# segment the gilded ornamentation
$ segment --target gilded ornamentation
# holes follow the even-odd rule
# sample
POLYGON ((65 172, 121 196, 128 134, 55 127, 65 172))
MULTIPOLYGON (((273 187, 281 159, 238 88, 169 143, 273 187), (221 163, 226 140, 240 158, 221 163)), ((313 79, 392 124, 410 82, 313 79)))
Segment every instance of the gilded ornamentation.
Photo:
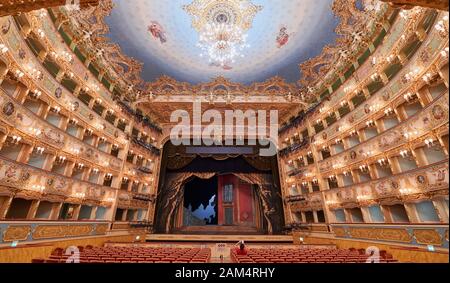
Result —
POLYGON ((108 232, 109 225, 107 224, 97 224, 95 230, 95 234, 98 235, 102 235, 106 234, 107 230, 108 232))
POLYGON ((333 230, 337 238, 338 237, 346 237, 347 235, 345 229, 345 228, 338 227, 334 227, 333 230))
POLYGON ((253 20, 257 13, 263 9, 263 7, 255 5, 248 0, 194 0, 191 4, 184 6, 185 11, 192 16, 192 25, 199 33, 205 24, 214 22, 223 23, 228 23, 239 26, 245 31, 251 28, 253 20))
POLYGON ((18 226, 10 225, 6 230, 3 235, 3 242, 22 241, 27 240, 28 237, 31 231, 31 226, 18 226))
POLYGON ((430 245, 441 246, 442 244, 442 240, 441 236, 438 231, 437 231, 433 229, 413 229, 413 234, 417 242, 417 243, 421 244, 430 245))
POLYGON ((15 111, 15 107, 13 103, 12 102, 8 102, 4 104, 2 110, 4 115, 9 116, 11 116, 15 111))

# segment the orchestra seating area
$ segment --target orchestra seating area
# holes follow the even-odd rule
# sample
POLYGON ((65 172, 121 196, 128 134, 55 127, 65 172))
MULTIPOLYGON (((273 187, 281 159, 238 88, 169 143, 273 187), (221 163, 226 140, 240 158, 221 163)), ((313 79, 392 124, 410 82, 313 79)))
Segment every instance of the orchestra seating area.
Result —
MULTIPOLYGON (((90 263, 94 264, 105 263, 208 263, 210 259, 211 253, 210 249, 190 248, 162 248, 132 247, 89 247, 78 247, 80 251, 80 263, 90 263)), ((56 249, 48 259, 37 259, 33 260, 33 263, 66 263, 68 258, 72 255, 66 255, 62 249, 56 249)))
POLYGON ((390 263, 397 262, 397 260, 393 259, 391 255, 381 251, 378 259, 372 255, 369 260, 369 255, 366 255, 365 250, 358 250, 352 249, 348 250, 338 249, 322 249, 318 248, 308 249, 300 249, 253 249, 249 250, 247 255, 237 255, 236 251, 232 251, 231 255, 233 262, 246 264, 251 263, 259 263, 257 264, 266 263, 364 263, 371 262, 390 263))

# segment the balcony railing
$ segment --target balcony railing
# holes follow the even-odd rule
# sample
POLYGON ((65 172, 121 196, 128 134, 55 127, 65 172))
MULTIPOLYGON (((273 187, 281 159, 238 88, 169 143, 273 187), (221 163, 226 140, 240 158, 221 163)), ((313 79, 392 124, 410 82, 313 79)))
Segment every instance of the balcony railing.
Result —
POLYGON ((142 147, 151 153, 159 156, 161 152, 158 148, 139 139, 135 137, 132 137, 131 140, 133 143, 142 147))
POLYGON ((308 147, 310 143, 309 140, 309 138, 304 138, 300 143, 296 143, 285 148, 280 151, 280 157, 284 157, 294 153, 300 150, 308 147))

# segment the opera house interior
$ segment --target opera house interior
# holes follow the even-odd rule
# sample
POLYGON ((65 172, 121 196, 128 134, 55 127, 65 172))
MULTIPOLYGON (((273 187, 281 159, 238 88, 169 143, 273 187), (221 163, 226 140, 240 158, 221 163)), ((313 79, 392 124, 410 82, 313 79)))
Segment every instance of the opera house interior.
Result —
POLYGON ((391 265, 402 263, 449 263, 449 9, 447 0, 48 0, 0 0, 0 263, 58 264, 63 263, 107 264, 111 263, 244 264, 313 263, 317 264, 376 263, 391 265))

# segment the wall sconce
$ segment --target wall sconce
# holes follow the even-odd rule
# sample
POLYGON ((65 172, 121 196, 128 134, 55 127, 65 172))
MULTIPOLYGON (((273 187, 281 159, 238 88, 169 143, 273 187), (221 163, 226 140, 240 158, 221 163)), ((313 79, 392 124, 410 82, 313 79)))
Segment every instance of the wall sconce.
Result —
POLYGON ((410 92, 409 92, 403 96, 404 99, 408 102, 409 102, 413 101, 416 96, 416 95, 410 92))
POLYGON ((388 63, 392 63, 396 57, 396 55, 392 54, 386 58, 386 60, 388 63))
POLYGON ((379 74, 376 73, 371 76, 371 80, 374 82, 377 81, 378 77, 379 79, 379 74))
POLYGON ((329 175, 329 180, 334 181, 336 180, 336 176, 335 175, 331 175, 330 177, 329 175))
POLYGON ((319 179, 315 178, 311 181, 315 184, 318 184, 318 180, 319 179))
POLYGON ((348 103, 348 102, 344 100, 345 101, 343 101, 339 104, 343 107, 344 107, 349 104, 348 103))
POLYGON ((76 193, 72 196, 79 199, 83 199, 87 196, 86 195, 85 193, 78 192, 80 193, 76 193))
POLYGON ((408 139, 411 139, 418 135, 418 131, 411 131, 413 132, 408 132, 404 133, 404 137, 408 139))
POLYGON ((408 11, 404 10, 401 10, 399 13, 400 17, 404 19, 407 19, 408 17, 408 11))
POLYGON ((77 119, 73 118, 68 122, 73 125, 77 125, 79 123, 77 119))
POLYGON ((402 150, 401 149, 400 154, 403 158, 405 158, 409 157, 410 153, 408 150, 402 150))
POLYGON ((367 151, 362 154, 366 157, 370 157, 375 153, 373 151, 367 151))
POLYGON ((372 127, 375 126, 375 122, 372 120, 370 120, 366 122, 366 124, 368 127, 372 127))
POLYGON ((107 177, 105 178, 109 180, 112 179, 113 176, 112 173, 108 173, 108 175, 107 173, 105 177, 107 177))
POLYGON ((31 71, 31 76, 36 79, 38 80, 42 79, 42 73, 41 71, 36 69, 37 68, 33 68, 31 71))
POLYGON ((404 75, 404 79, 408 82, 410 82, 415 79, 418 75, 419 74, 419 70, 417 68, 416 70, 408 72, 408 73, 404 75))
POLYGON ((38 36, 42 38, 46 37, 45 36, 45 32, 41 29, 38 29, 37 32, 38 36))
POLYGON ((344 171, 343 174, 344 176, 348 176, 351 174, 347 171, 344 171))
POLYGON ((86 128, 85 133, 87 136, 91 136, 93 134, 93 130, 91 129, 87 129, 86 128))
POLYGON ((130 179, 128 177, 123 177, 123 182, 125 183, 130 179))
POLYGON ((363 165, 359 166, 360 171, 363 173, 367 173, 368 171, 368 166, 366 165, 363 165))
POLYGON ((41 193, 45 191, 46 187, 41 185, 34 185, 30 188, 32 188, 32 190, 36 191, 41 192, 41 193))
POLYGON ((40 129, 32 127, 29 128, 30 133, 36 136, 39 136, 42 132, 40 129))
POLYGON ((61 108, 58 106, 53 106, 51 109, 51 111, 57 114, 61 111, 61 108))
POLYGON ((379 165, 383 167, 388 165, 389 164, 387 160, 385 158, 381 158, 383 159, 380 159, 377 161, 379 165))
POLYGON ((93 170, 94 174, 98 174, 99 173, 99 169, 98 168, 94 168, 93 170))
POLYGON ((14 144, 18 144, 22 139, 22 137, 14 135, 13 137, 12 135, 12 143, 14 144))
POLYGON ((427 147, 431 148, 434 144, 434 142, 433 138, 429 138, 424 141, 427 146, 427 147))
POLYGON ((313 155, 311 151, 307 153, 308 158, 309 157, 312 157, 313 155))
POLYGON ((422 78, 424 82, 428 84, 429 82, 430 84, 430 82, 433 77, 434 76, 430 73, 426 73, 428 74, 425 74, 422 78))
POLYGON ((65 51, 63 51, 61 55, 62 58, 68 62, 72 62, 73 61, 73 57, 69 52, 65 51))
POLYGON ((410 188, 403 188, 398 191, 403 195, 407 195, 412 194, 416 191, 410 188))
POLYGON ((38 99, 42 94, 43 93, 39 90, 37 89, 31 92, 29 92, 29 96, 34 99, 38 99))
POLYGON ((448 22, 448 15, 444 16, 442 20, 438 21, 438 22, 435 26, 435 28, 439 33, 442 37, 446 37, 448 34, 448 28, 446 24, 444 23, 448 22))
POLYGON ((364 201, 371 200, 373 197, 369 195, 359 195, 361 196, 357 196, 357 200, 360 201, 364 201))
POLYGON ((316 124, 318 124, 318 125, 322 123, 322 122, 319 118, 317 121, 316 119, 316 124))
POLYGON ((354 130, 350 132, 350 136, 353 136, 357 135, 357 131, 355 130, 354 130))
POLYGON ((391 108, 389 108, 384 111, 384 112, 386 116, 389 116, 394 113, 393 109, 391 108))
POLYGON ((44 153, 45 149, 44 147, 37 147, 35 150, 37 154, 42 155, 44 153))
POLYGON ((79 163, 78 162, 77 167, 79 170, 83 169, 85 165, 83 163, 79 163))
POLYGON ((449 47, 446 47, 445 49, 440 52, 442 53, 440 53, 443 58, 448 58, 449 56, 449 47))
POLYGON ((9 48, 4 45, 5 44, 0 44, 0 53, 3 54, 4 54, 9 51, 9 48))
POLYGON ((15 72, 16 77, 20 79, 21 78, 25 75, 23 72, 17 69, 15 72))
POLYGON ((64 156, 60 156, 57 158, 57 162, 60 163, 64 163, 66 161, 66 157, 64 156))

